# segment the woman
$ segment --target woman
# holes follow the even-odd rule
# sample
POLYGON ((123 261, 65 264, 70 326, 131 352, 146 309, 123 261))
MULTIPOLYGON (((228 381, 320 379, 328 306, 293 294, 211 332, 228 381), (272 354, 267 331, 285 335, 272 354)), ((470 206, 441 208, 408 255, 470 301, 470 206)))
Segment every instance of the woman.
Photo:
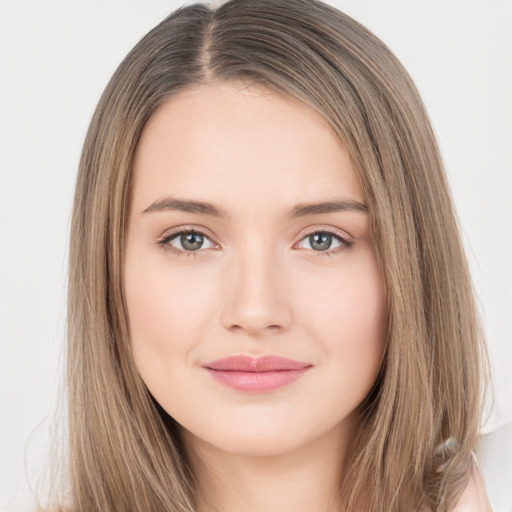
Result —
POLYGON ((231 0, 215 8, 197 4, 181 8, 157 26, 126 56, 101 97, 85 142, 76 189, 70 257, 69 328, 70 510, 240 511, 307 510, 332 511, 490 510, 472 453, 478 438, 481 398, 481 342, 467 267, 436 143, 425 110, 410 77, 382 42, 351 18, 316 0, 231 0))

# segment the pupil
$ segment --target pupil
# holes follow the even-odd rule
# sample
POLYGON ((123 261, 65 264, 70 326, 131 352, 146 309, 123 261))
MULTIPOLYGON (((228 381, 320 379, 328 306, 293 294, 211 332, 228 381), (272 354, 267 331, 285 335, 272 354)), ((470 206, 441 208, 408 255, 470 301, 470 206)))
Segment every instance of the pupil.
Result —
POLYGON ((322 251, 326 250, 330 247, 332 239, 331 235, 324 233, 317 233, 309 237, 312 248, 322 251))
POLYGON ((203 238, 201 234, 193 233, 189 233, 181 236, 181 241, 182 245, 185 249, 192 250, 192 251, 197 250, 201 247, 202 243, 202 238, 203 238))

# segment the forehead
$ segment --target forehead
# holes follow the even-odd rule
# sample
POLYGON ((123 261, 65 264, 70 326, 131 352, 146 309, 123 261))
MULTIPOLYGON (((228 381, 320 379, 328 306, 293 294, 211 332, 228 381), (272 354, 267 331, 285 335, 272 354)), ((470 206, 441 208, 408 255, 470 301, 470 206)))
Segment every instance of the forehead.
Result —
POLYGON ((197 86, 181 92, 161 106, 145 126, 136 151, 134 163, 134 202, 154 200, 166 194, 189 196, 236 204, 244 203, 248 208, 254 200, 264 200, 269 204, 283 202, 293 203, 309 199, 314 200, 343 195, 363 202, 362 191, 348 154, 341 141, 325 119, 309 107, 293 98, 278 94, 263 87, 238 83, 197 86))

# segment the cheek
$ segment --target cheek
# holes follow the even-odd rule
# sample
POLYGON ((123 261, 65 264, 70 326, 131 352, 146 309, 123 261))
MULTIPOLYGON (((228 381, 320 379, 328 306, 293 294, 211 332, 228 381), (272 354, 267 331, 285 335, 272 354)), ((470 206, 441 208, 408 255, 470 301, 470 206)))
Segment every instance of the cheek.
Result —
POLYGON ((148 264, 132 265, 127 261, 125 276, 125 289, 130 331, 133 352, 136 364, 143 378, 159 371, 169 371, 173 363, 187 355, 200 340, 209 310, 206 301, 207 292, 201 279, 186 272, 173 271, 160 264, 148 264))
POLYGON ((341 385, 352 389, 362 400, 373 384, 380 367, 384 350, 387 327, 387 301, 383 282, 373 251, 360 252, 360 257, 351 260, 343 270, 329 281, 324 280, 322 289, 310 287, 313 292, 308 298, 308 303, 303 312, 310 318, 309 327, 312 331, 310 335, 313 339, 320 340, 332 371, 341 385))

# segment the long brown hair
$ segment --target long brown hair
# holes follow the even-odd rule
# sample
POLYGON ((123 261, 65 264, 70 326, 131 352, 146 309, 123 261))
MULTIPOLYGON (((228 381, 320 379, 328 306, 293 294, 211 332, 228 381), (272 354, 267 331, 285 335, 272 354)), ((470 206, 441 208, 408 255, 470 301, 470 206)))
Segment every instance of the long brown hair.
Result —
POLYGON ((194 511, 196 485, 172 420, 151 397, 133 364, 123 293, 122 273, 125 223, 129 209, 131 170, 134 152, 144 125, 157 108, 179 92, 196 84, 236 81, 257 83, 281 94, 295 97, 325 117, 346 146, 361 182, 369 210, 372 234, 387 289, 388 313, 387 345, 384 362, 374 387, 360 407, 361 424, 346 456, 339 496, 346 511, 375 511, 450 510, 467 478, 480 424, 482 346, 468 269, 439 152, 424 106, 410 77, 388 48, 363 26, 336 9, 316 0, 230 0, 215 7, 198 3, 179 8, 146 35, 125 58, 106 87, 91 122, 84 145, 76 187, 71 233, 68 320, 69 490, 72 511, 194 511))

